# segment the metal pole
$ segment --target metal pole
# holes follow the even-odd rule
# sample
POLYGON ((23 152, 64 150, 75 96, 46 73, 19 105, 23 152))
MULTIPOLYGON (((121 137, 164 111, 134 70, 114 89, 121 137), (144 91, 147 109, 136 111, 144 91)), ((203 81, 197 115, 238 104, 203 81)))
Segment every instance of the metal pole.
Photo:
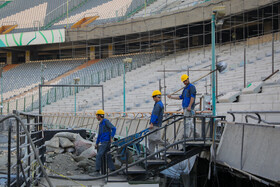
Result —
POLYGON ((125 63, 123 63, 124 72, 123 75, 123 111, 125 114, 126 109, 125 102, 126 97, 125 99, 125 63))
POLYGON ((39 85, 39 114, 43 113, 42 112, 42 102, 41 104, 42 100, 42 85, 39 85))
POLYGON ((164 67, 164 103, 165 107, 164 105, 164 109, 166 112, 166 81, 165 68, 165 64, 164 67))
POLYGON ((68 22, 69 24, 68 14, 69 10, 68 12, 69 8, 69 0, 67 0, 67 30, 68 28, 68 22))
POLYGON ((43 84, 43 64, 41 60, 41 84, 43 84))
POLYGON ((17 119, 16 126, 16 156, 17 160, 16 171, 17 175, 16 176, 17 180, 16 184, 18 185, 16 186, 20 186, 20 170, 19 172, 20 168, 20 150, 19 146, 20 142, 19 135, 20 134, 19 131, 20 130, 19 127, 19 122, 17 119))
POLYGON ((1 70, 0 74, 1 72, 1 116, 3 113, 3 106, 4 108, 3 103, 3 68, 1 68, 0 72, 1 70))
POLYGON ((74 98, 74 107, 75 117, 76 115, 76 86, 74 90, 75 91, 74 98))
POLYGON ((102 84, 102 108, 104 111, 104 88, 102 84))
POLYGON ((12 125, 13 124, 9 123, 8 134, 8 177, 7 186, 10 186, 11 182, 11 177, 10 179, 11 175, 11 140, 12 136, 11 138, 12 125))
POLYGON ((274 35, 274 31, 272 34, 272 73, 274 73, 274 38, 275 40, 274 35))
POLYGON ((246 88, 246 48, 244 44, 244 88, 246 88))
POLYGON ((215 54, 215 15, 216 14, 212 13, 212 21, 211 19, 212 29, 211 39, 212 45, 212 71, 215 71, 213 72, 212 77, 212 100, 213 112, 213 116, 217 115, 216 114, 216 90, 215 92, 216 86, 216 71, 213 70, 215 70, 215 59, 216 61, 215 54))

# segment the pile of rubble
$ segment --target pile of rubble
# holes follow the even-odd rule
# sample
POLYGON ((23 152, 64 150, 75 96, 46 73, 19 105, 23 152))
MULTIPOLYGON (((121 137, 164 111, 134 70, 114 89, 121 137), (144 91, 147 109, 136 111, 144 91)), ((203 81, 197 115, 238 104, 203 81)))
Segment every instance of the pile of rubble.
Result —
POLYGON ((95 143, 84 139, 78 134, 67 132, 60 132, 55 135, 51 140, 45 142, 46 150, 46 165, 48 169, 49 167, 48 173, 53 174, 54 171, 60 174, 65 175, 73 175, 86 174, 95 171, 95 158, 97 151, 95 148, 95 143))

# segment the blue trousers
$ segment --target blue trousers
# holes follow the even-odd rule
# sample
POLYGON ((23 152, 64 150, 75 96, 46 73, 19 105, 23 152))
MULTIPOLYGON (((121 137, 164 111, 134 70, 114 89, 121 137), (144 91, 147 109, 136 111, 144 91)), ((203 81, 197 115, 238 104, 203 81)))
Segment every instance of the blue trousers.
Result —
MULTIPOLYGON (((110 143, 108 142, 102 142, 99 146, 98 152, 96 158, 96 171, 100 171, 101 167, 102 159, 103 156, 106 156, 106 153, 110 151, 110 143)), ((116 169, 115 168, 114 163, 113 163, 111 154, 108 154, 107 156, 107 160, 108 166, 111 171, 116 169)))

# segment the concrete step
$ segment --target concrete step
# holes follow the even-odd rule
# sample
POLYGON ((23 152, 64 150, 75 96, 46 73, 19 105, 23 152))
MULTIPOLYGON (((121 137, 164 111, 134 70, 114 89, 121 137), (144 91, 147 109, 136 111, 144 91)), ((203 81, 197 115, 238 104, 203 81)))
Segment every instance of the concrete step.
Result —
POLYGON ((239 96, 239 102, 242 103, 262 103, 266 101, 269 102, 279 102, 280 100, 280 92, 269 92, 271 93, 266 93, 250 94, 243 94, 239 96))

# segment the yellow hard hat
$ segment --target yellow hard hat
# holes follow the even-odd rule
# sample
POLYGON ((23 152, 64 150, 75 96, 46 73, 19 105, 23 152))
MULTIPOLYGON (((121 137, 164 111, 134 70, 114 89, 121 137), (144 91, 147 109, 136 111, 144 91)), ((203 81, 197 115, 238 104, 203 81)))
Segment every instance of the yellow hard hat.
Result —
POLYGON ((153 90, 152 97, 153 97, 157 95, 161 95, 161 92, 159 90, 155 90, 154 92, 153 90))
POLYGON ((189 78, 189 76, 187 74, 183 74, 181 77, 181 81, 183 82, 189 78))
POLYGON ((97 110, 96 115, 104 115, 106 113, 101 109, 99 110, 97 110))

